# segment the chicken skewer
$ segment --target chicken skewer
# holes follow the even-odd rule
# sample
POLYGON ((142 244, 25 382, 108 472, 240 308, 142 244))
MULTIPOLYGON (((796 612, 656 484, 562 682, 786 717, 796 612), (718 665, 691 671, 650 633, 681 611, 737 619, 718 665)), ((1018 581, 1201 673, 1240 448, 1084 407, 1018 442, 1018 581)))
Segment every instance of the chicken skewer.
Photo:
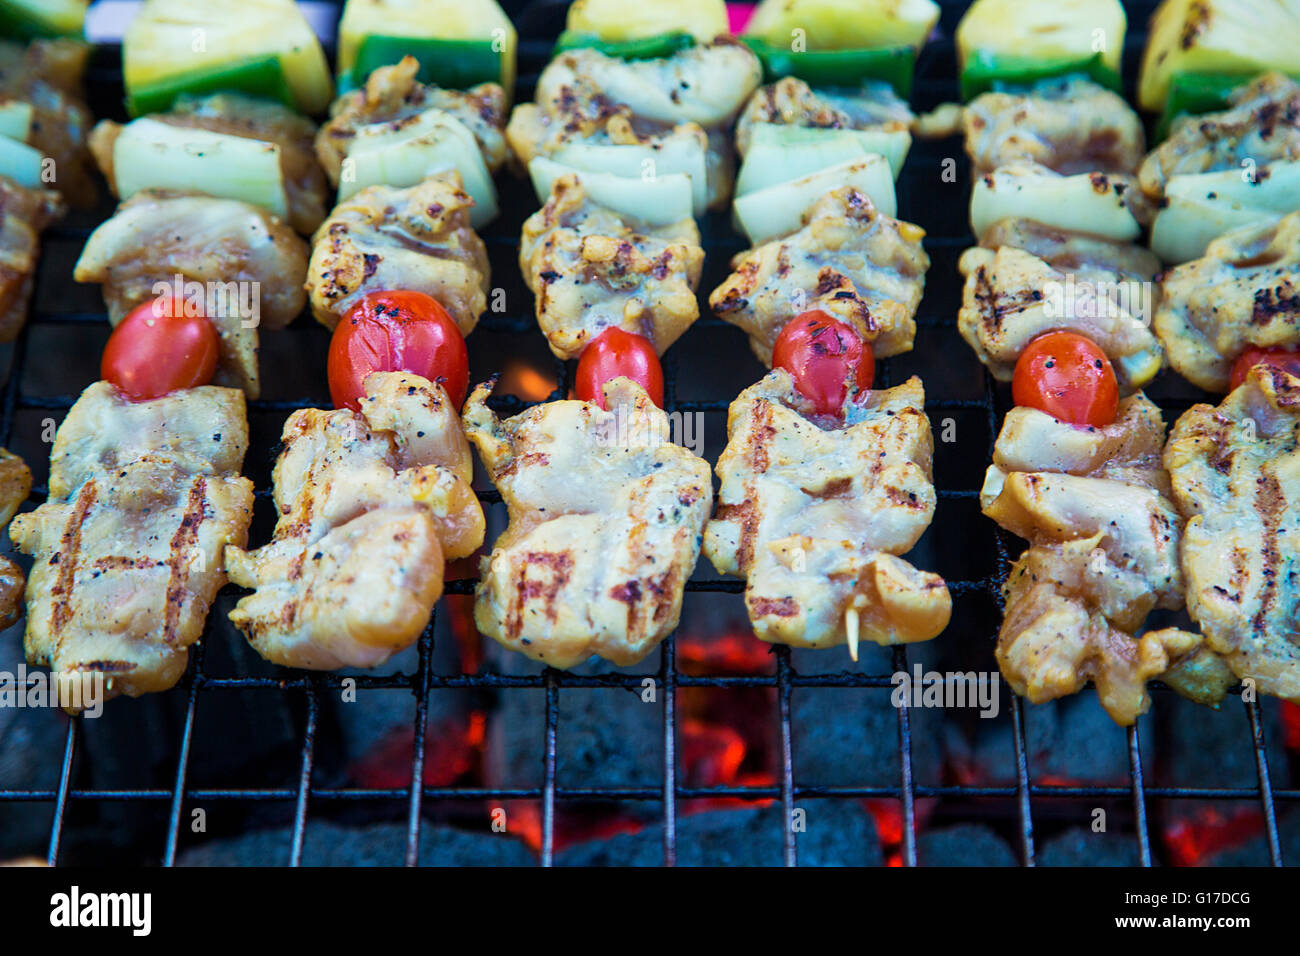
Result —
POLYGON ((25 647, 29 662, 49 665, 57 675, 101 682, 104 698, 166 690, 176 683, 185 669, 189 647, 200 639, 209 607, 226 578, 221 557, 226 544, 245 542, 254 500, 251 482, 239 474, 248 441, 244 396, 240 390, 204 385, 136 401, 105 380, 88 386, 57 430, 51 461, 48 500, 34 511, 14 518, 9 533, 17 548, 34 558, 26 594, 27 620, 25 647))
POLYGON ((1021 352, 1037 337, 1056 331, 1076 332, 1095 342, 1109 359, 1126 393, 1141 387, 1158 373, 1163 363, 1162 347, 1150 331, 1153 280, 1161 267, 1158 258, 1134 243, 1152 214, 1137 186, 1137 170, 1144 154, 1144 135, 1140 120, 1118 94, 1118 51, 1123 42, 1124 12, 1114 0, 1083 0, 1050 8, 1009 0, 979 0, 966 14, 958 30, 964 90, 978 93, 962 111, 962 125, 975 179, 970 218, 979 246, 965 251, 958 266, 966 278, 957 328, 996 378, 1009 382, 1021 352), (1010 17, 1027 36, 1025 48, 998 26, 1010 17), (1105 33, 1105 55, 1095 54, 1097 28, 1105 33))
POLYGON ((281 451, 273 476, 278 521, 272 542, 250 553, 238 542, 225 551, 232 582, 255 591, 238 602, 229 617, 262 656, 281 665, 313 669, 378 666, 415 641, 426 625, 442 590, 445 561, 470 555, 482 543, 485 517, 469 483, 472 471, 469 449, 455 409, 441 386, 408 372, 375 372, 366 377, 359 410, 299 409, 285 422, 281 451))
POLYGON ((602 383, 598 400, 561 400, 536 406, 501 422, 486 404, 493 382, 476 387, 463 412, 466 430, 509 509, 509 525, 481 562, 481 579, 476 589, 475 620, 479 630, 505 646, 556 668, 571 668, 595 654, 624 667, 644 659, 678 624, 684 587, 698 558, 700 536, 713 503, 708 464, 668 439, 668 420, 640 384, 620 375, 602 383))
POLYGON ((1300 514, 1295 487, 1300 436, 1300 378, 1285 369, 1262 363, 1247 370, 1242 383, 1216 407, 1200 403, 1184 413, 1174 425, 1162 459, 1172 481, 1173 498, 1187 522, 1179 553, 1186 582, 1188 611, 1202 629, 1208 644, 1243 682, 1250 681, 1263 693, 1300 702, 1300 658, 1295 645, 1296 623, 1292 573, 1298 554, 1295 529, 1300 514))
POLYGON ((799 391, 790 373, 778 368, 738 397, 729 410, 728 443, 716 467, 721 483, 717 513, 705 529, 704 551, 719 572, 746 577, 745 604, 757 638, 802 647, 826 647, 847 642, 851 658, 856 662, 860 637, 884 645, 930 640, 945 628, 951 612, 951 599, 941 577, 917 569, 899 556, 913 547, 934 516, 935 494, 930 475, 932 448, 921 383, 916 377, 895 388, 846 394, 837 418, 819 414, 815 403, 799 391))

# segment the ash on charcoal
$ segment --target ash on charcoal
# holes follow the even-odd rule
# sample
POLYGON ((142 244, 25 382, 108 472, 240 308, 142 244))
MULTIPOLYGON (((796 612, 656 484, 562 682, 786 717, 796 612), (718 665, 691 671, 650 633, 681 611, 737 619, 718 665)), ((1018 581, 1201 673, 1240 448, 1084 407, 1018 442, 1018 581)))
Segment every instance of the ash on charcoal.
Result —
POLYGON ((1072 866, 1129 867, 1139 865, 1140 860, 1135 836, 1110 833, 1097 833, 1085 828, 1072 828, 1038 846, 1035 858, 1038 865, 1051 867, 1072 866))
MULTIPOLYGON (((1024 705, 1026 749, 1031 779, 1048 779, 1086 784, 1128 783, 1130 772, 1126 731, 1112 721, 1101 706, 1094 691, 1089 688, 1079 694, 1037 705, 1024 705)), ((971 748, 962 756, 954 752, 954 757, 966 766, 966 776, 976 781, 997 784, 1013 783, 1016 779, 1014 739, 1011 719, 1008 712, 982 729, 971 748)), ((1153 759, 1154 744, 1150 717, 1140 720, 1142 755, 1145 767, 1153 759)))
MULTIPOLYGON (((711 810, 677 818, 676 859, 678 866, 782 866, 784 862, 784 811, 778 803, 767 807, 711 810)), ((883 859, 873 820, 858 804, 839 801, 807 800, 796 809, 803 809, 805 830, 796 835, 799 866, 880 866, 883 859)), ((663 864, 663 828, 660 824, 635 832, 578 845, 556 855, 557 866, 658 866, 663 864)))
MULTIPOLYGON (((564 787, 640 787, 661 785, 663 777, 663 694, 659 687, 653 701, 644 701, 641 693, 618 688, 562 688, 558 695, 557 754, 557 783, 564 787)), ((498 694, 498 706, 488 719, 488 785, 495 787, 537 787, 544 779, 546 700, 545 690, 529 688, 505 688, 498 694)), ((571 673, 586 675, 616 672, 648 674, 659 664, 654 655, 635 668, 618 669, 602 661, 591 661, 572 669, 571 673)), ((495 656, 499 672, 515 675, 540 673, 543 667, 520 655, 503 651, 495 656)))
MULTIPOLYGON (((398 866, 404 861, 407 827, 397 824, 379 824, 354 828, 323 821, 309 821, 305 828, 302 861, 303 866, 398 866)), ((506 836, 464 831, 425 823, 421 832, 419 864, 424 866, 535 866, 535 858, 523 845, 506 836)), ((292 829, 285 827, 251 832, 238 837, 213 841, 183 852, 176 861, 179 866, 283 866, 288 864, 292 837, 292 829)))
MULTIPOLYGON (((901 778, 898 710, 892 703, 893 688, 796 688, 792 692, 792 742, 795 780, 802 786, 898 786, 901 778)), ((942 781, 942 737, 944 713, 941 709, 909 708, 914 780, 921 785, 939 785, 942 781)), ((888 649, 865 645, 855 666, 842 647, 823 651, 795 651, 794 668, 800 674, 838 674, 850 667, 869 675, 888 676, 894 671, 888 649)))
MULTIPOLYGON (((1225 700, 1218 711, 1197 704, 1172 694, 1162 695, 1156 713, 1156 726, 1159 739, 1159 758, 1156 764, 1156 783, 1164 785, 1190 787, 1253 787, 1259 785, 1251 728, 1243 704, 1232 696, 1225 700)), ((1279 701, 1266 697, 1260 702, 1261 718, 1264 725, 1269 764, 1276 775, 1286 767, 1281 741, 1279 701)))
POLYGON ((917 852, 918 864, 922 866, 1015 866, 1018 862, 1007 843, 989 828, 976 824, 961 824, 941 829, 931 830, 921 834, 917 840, 917 852))

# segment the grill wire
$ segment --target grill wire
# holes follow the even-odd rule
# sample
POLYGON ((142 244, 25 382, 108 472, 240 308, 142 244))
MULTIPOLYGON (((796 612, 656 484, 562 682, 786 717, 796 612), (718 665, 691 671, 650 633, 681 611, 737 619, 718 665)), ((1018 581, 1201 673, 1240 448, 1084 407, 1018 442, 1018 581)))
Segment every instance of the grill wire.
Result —
MULTIPOLYGON (((1023 701, 1010 697, 1014 785, 923 785, 914 781, 909 708, 896 708, 899 779, 891 786, 813 786, 795 780, 790 696, 795 688, 894 688, 893 672, 909 672, 913 662, 905 645, 893 648, 890 673, 801 674, 794 668, 789 647, 774 646, 775 671, 772 675, 697 676, 678 669, 675 634, 664 640, 658 669, 644 673, 571 674, 548 668, 539 675, 434 673, 434 620, 420 636, 415 673, 353 676, 287 671, 280 677, 221 677, 205 671, 205 647, 213 628, 211 620, 204 640, 191 649, 191 664, 175 693, 187 696, 174 780, 167 788, 92 789, 73 786, 82 732, 80 717, 68 721, 57 786, 52 789, 0 789, 0 802, 53 803, 47 860, 59 863, 66 814, 71 803, 149 801, 169 807, 162 865, 175 863, 185 808, 212 800, 293 803, 290 865, 300 865, 310 807, 340 801, 406 801, 405 864, 414 866, 419 858, 424 803, 429 800, 472 801, 532 800, 541 802, 541 864, 553 863, 557 803, 590 800, 662 804, 663 862, 676 863, 678 802, 702 797, 779 801, 784 815, 782 854, 786 866, 798 862, 797 834, 789 824, 800 799, 897 799, 902 819, 901 863, 917 865, 916 801, 921 798, 1013 801, 1020 863, 1035 865, 1034 800, 1080 799, 1131 801, 1133 830, 1141 866, 1153 865, 1147 801, 1157 799, 1259 801, 1271 864, 1282 865, 1276 803, 1300 801, 1300 789, 1274 790, 1260 706, 1254 701, 1242 703, 1258 778, 1256 787, 1146 786, 1138 725, 1127 729, 1128 784, 1107 786, 1042 783, 1031 780, 1023 701), (449 688, 508 692, 523 688, 545 690, 542 785, 514 788, 423 785, 430 695, 449 688), (296 785, 261 788, 191 788, 187 785, 198 698, 215 690, 301 695, 305 711, 296 785), (573 688, 621 688, 640 693, 648 676, 662 696, 662 785, 648 787, 558 786, 557 751, 561 690, 573 688), (677 713, 679 691, 692 688, 774 688, 780 761, 774 786, 687 786, 678 782, 677 713), (393 788, 327 787, 313 783, 322 695, 347 687, 408 691, 416 701, 410 786, 393 788)), ((65 413, 76 397, 25 394, 22 381, 31 330, 46 326, 107 329, 103 312, 59 312, 35 307, 13 349, 0 419, 0 441, 10 448, 18 412, 65 413)), ((926 308, 932 288, 961 282, 949 262, 974 240, 965 229, 965 185, 960 208, 946 210, 946 220, 959 226, 926 236, 925 247, 936 261, 927 277, 927 297, 918 316, 918 359, 926 373, 919 336, 942 332, 963 361, 976 361, 955 333, 955 315, 926 308)), ((966 3, 943 2, 943 39, 931 43, 919 60, 914 101, 923 108, 957 96, 952 31, 966 3)), ((987 575, 947 581, 954 600, 953 620, 980 615, 971 602, 991 602, 1001 610, 1000 587, 1020 543, 999 530, 988 553, 979 556, 987 575)), ((551 37, 559 28, 562 2, 533 3, 515 21, 521 25, 519 97, 523 101, 549 55, 550 41, 528 35, 529 24, 540 23, 551 37)), ((932 422, 951 412, 975 415, 987 433, 983 462, 989 461, 1007 396, 984 371, 982 391, 971 398, 926 399, 932 422)), ((918 141, 899 183, 899 215, 929 228, 924 175, 937 176, 943 152, 918 141)), ((733 394, 700 401, 678 399, 679 367, 690 333, 664 356, 665 410, 724 416, 733 394)), ((491 254, 494 277, 515 271, 518 217, 505 216, 481 232, 491 254)), ((702 227, 708 264, 716 271, 743 244, 716 213, 702 227)), ((530 300, 503 316, 485 314, 479 328, 511 335, 538 335, 530 300)), ((1125 70, 1131 82, 1152 3, 1130 3, 1125 70)), ((108 66, 100 52, 91 76, 92 96, 122 89, 115 51, 108 66)), ((323 364, 321 394, 292 401, 250 400, 249 413, 279 415, 323 403, 323 364)), ((699 579, 698 572, 686 585, 687 592, 741 594, 744 581, 699 579)), ((978 486, 938 487, 937 523, 955 500, 978 501, 978 486)), ((78 249, 91 229, 77 225, 53 227, 45 237, 46 248, 65 242, 78 249)), ((557 387, 547 401, 567 396, 574 363, 554 362, 557 387)), ((48 253, 38 272, 38 291, 68 284, 68 276, 51 274, 48 253)), ((530 404, 510 396, 492 400, 499 413, 514 414, 530 404)), ((474 578, 447 581, 446 595, 472 595, 474 578)), ((892 385, 894 359, 878 363, 879 386, 892 385)), ((698 328, 729 328, 702 307, 698 328)), ((1191 403, 1161 400, 1168 421, 1191 403)), ((969 178, 959 146, 944 147, 958 158, 960 183, 969 178)), ((312 320, 300 317, 283 335, 302 335, 312 320)), ((485 506, 502 501, 490 486, 478 491, 485 506)), ((984 633, 990 669, 995 634, 984 633)), ((36 486, 30 505, 44 501, 45 487, 36 486)), ((270 498, 269 487, 257 488, 259 500, 270 498)), ((711 289, 707 270, 701 297, 711 289)), ((1157 700, 1170 691, 1156 684, 1157 700)), ((937 641, 952 640, 953 626, 937 641)), ((96 116, 120 110, 116 103, 96 116)))

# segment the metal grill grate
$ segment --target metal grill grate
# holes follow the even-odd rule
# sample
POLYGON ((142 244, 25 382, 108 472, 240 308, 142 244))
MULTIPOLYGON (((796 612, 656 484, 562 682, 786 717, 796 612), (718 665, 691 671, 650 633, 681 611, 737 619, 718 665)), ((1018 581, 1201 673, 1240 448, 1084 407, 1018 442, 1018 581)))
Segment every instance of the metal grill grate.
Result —
MULTIPOLYGON (((344 687, 340 675, 281 671, 274 677, 222 676, 205 669, 205 641, 192 650, 192 664, 174 695, 186 695, 173 784, 163 789, 93 789, 74 786, 82 731, 80 718, 68 722, 58 783, 53 789, 0 789, 0 803, 53 804, 47 860, 59 863, 67 813, 72 803, 149 801, 168 808, 162 864, 174 864, 186 807, 214 801, 276 802, 294 807, 289 863, 300 863, 310 807, 333 802, 406 801, 406 864, 418 861, 425 801, 536 800, 542 805, 541 863, 553 863, 557 803, 584 801, 658 803, 662 806, 663 860, 670 866, 676 861, 678 804, 686 799, 728 797, 745 801, 778 800, 788 822, 800 800, 897 799, 903 820, 901 862, 917 864, 916 801, 935 797, 967 808, 985 801, 1011 802, 1021 863, 1035 863, 1034 802, 1057 800, 1132 801, 1132 829, 1142 866, 1153 864, 1148 801, 1199 799, 1258 801, 1262 808, 1270 861, 1282 865, 1276 801, 1300 801, 1300 790, 1273 790, 1259 704, 1244 704, 1259 786, 1227 788, 1147 787, 1137 725, 1126 732, 1130 781, 1120 787, 1040 783, 1031 778, 1023 704, 1012 699, 1010 725, 1016 782, 1002 786, 922 785, 913 778, 913 729, 908 708, 897 708, 898 782, 891 786, 813 786, 796 780, 792 744, 792 691, 798 688, 892 688, 891 673, 911 668, 906 647, 893 648, 890 673, 801 674, 786 647, 773 648, 777 666, 771 675, 697 676, 678 668, 675 635, 664 641, 658 669, 644 673, 572 674, 549 669, 538 675, 435 673, 433 621, 419 640, 418 665, 413 673, 350 678, 357 688, 408 691, 416 700, 410 786, 384 789, 321 786, 313 782, 321 696, 344 687), (430 696, 455 688, 509 692, 525 687, 545 691, 542 785, 516 788, 423 786, 430 696), (662 784, 648 787, 560 786, 556 779, 561 692, 574 688, 640 688, 649 676, 662 693, 662 784), (296 784, 284 787, 197 789, 188 786, 198 698, 218 690, 297 695, 305 705, 296 784), (773 785, 692 787, 679 783, 677 697, 684 688, 775 688, 779 771, 773 785)), ((955 332, 956 254, 973 241, 965 229, 966 173, 959 145, 917 143, 899 186, 899 214, 930 229, 925 245, 935 261, 929 274, 916 353, 881 363, 877 379, 885 386, 914 367, 931 387, 944 372, 934 359, 942 353, 968 374, 979 366, 955 332), (948 155, 958 159, 957 183, 950 196, 933 193, 941 162, 948 155)), ((69 259, 57 261, 51 250, 63 245, 74 257, 90 228, 74 225, 50 231, 38 281, 37 308, 13 349, 3 397, 0 439, 9 447, 31 423, 19 421, 24 412, 63 414, 76 396, 32 394, 23 387, 31 338, 46 327, 69 326, 91 338, 96 356, 108 323, 102 311, 62 312, 45 302, 68 284, 69 259)), ((940 502, 935 522, 950 521, 954 502, 978 500, 978 479, 970 480, 972 457, 978 475, 990 454, 1007 398, 983 371, 970 393, 926 401, 932 420, 963 414, 983 440, 962 439, 965 480, 945 480, 963 469, 941 457, 935 468, 940 502)), ((954 600, 953 624, 938 641, 978 641, 990 670, 996 619, 988 620, 1017 544, 1009 536, 979 528, 993 543, 968 557, 970 566, 985 571, 948 580, 954 600)), ((521 186, 515 216, 508 212, 484 232, 497 282, 518 282, 515 258, 519 224, 535 204, 521 186)), ((919 62, 916 100, 922 108, 956 96, 954 55, 950 38, 930 46, 919 62)), ((691 332, 665 356, 666 410, 725 416, 731 394, 700 400, 679 398, 682 359, 694 347, 691 332)), ((703 227, 707 255, 704 296, 742 244, 721 215, 712 215, 703 227)), ((485 315, 481 331, 540 339, 525 292, 507 315, 485 315)), ((309 397, 249 402, 250 417, 265 416, 279 423, 290 410, 326 404, 322 362, 309 397)), ((95 76, 96 115, 117 113, 121 87, 114 53, 95 76)), ((525 91, 549 53, 549 41, 526 36, 521 45, 521 91, 525 91)), ((687 592, 739 594, 743 581, 715 579, 703 557, 687 592)), ((1127 75, 1134 75, 1141 28, 1152 3, 1131 4, 1127 75)), ((518 22, 558 30, 554 12, 563 4, 533 4, 518 22)), ((741 335, 703 310, 697 327, 730 330, 729 346, 745 349, 741 335)), ((786 865, 798 863, 798 835, 786 825, 781 848, 786 865)), ((556 362, 554 399, 567 394, 573 367, 556 362)), ((279 336, 317 336, 323 333, 306 317, 279 336)), ((965 4, 946 3, 942 26, 948 38, 965 4)), ((473 579, 447 581, 447 595, 473 594, 473 579)), ((494 400, 499 411, 515 413, 525 404, 511 397, 494 400)), ((1168 416, 1186 408, 1187 400, 1161 402, 1168 416)), ((501 501, 490 485, 479 492, 485 505, 501 501)), ((265 506, 270 489, 259 482, 258 502, 265 506)), ((510 356, 497 353, 487 357, 487 367, 510 356)), ((43 500, 43 486, 33 491, 32 506, 43 500)), ((88 379, 67 381, 69 390, 88 384, 88 379)), ((473 364, 477 336, 469 338, 473 364)))

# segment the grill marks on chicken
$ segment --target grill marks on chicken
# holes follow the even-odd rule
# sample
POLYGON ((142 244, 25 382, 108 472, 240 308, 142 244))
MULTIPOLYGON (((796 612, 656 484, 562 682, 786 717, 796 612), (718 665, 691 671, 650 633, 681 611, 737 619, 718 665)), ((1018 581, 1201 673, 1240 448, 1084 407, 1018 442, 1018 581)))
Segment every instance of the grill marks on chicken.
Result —
POLYGON ((537 155, 548 155, 568 143, 661 144, 673 137, 704 139, 707 143, 706 159, 709 206, 723 206, 730 194, 733 174, 729 138, 730 125, 759 84, 762 72, 758 59, 747 47, 727 37, 710 44, 697 45, 664 59, 625 60, 590 49, 569 50, 554 58, 539 76, 535 103, 516 106, 506 131, 513 153, 525 164, 537 155))
POLYGON ((213 290, 216 308, 205 311, 221 339, 216 383, 240 388, 253 399, 261 392, 257 358, 259 329, 281 329, 300 313, 307 298, 300 283, 307 266, 307 244, 275 216, 244 202, 173 191, 144 190, 122 203, 113 216, 92 232, 73 271, 75 281, 101 283, 111 320, 116 326, 133 308, 158 296, 155 287, 162 282, 170 291, 177 275, 213 290), (261 312, 256 322, 243 311, 255 303, 261 312))
POLYGON ((9 533, 17 548, 34 558, 26 596, 27 611, 26 650, 28 660, 67 675, 104 675, 107 696, 136 695, 171 688, 185 670, 189 646, 200 639, 208 609, 225 579, 222 556, 226 544, 244 544, 254 502, 251 482, 239 475, 248 440, 243 392, 212 386, 180 391, 151 401, 129 402, 105 381, 87 387, 58 430, 51 458, 48 500, 34 511, 15 517, 9 533))
POLYGON ((555 180, 548 202, 524 223, 520 246, 520 268, 535 299, 537 320, 555 356, 576 359, 587 344, 609 326, 645 336, 660 355, 698 318, 697 288, 704 258, 698 228, 690 217, 668 226, 652 226, 628 218, 590 200, 576 175, 566 175, 555 180))
POLYGON ((1250 347, 1295 347, 1300 344, 1300 213, 1292 213, 1278 221, 1232 230, 1209 244, 1203 257, 1171 269, 1162 276, 1160 304, 1154 319, 1156 332, 1167 351, 1171 365, 1194 384, 1209 391, 1227 392, 1234 360, 1250 347))
POLYGON ((494 83, 484 83, 463 92, 420 83, 416 77, 420 63, 413 57, 407 56, 397 64, 373 70, 363 87, 340 96, 331 106, 330 117, 317 134, 315 148, 320 163, 333 186, 339 185, 343 162, 359 131, 365 127, 383 125, 395 132, 412 123, 423 113, 432 109, 448 113, 467 127, 474 136, 489 171, 496 172, 506 161, 508 154, 504 133, 506 94, 502 87, 494 83))
POLYGON ((755 124, 763 123, 825 129, 908 131, 913 123, 914 117, 906 102, 898 98, 887 84, 869 84, 859 95, 847 96, 821 90, 815 91, 802 79, 787 77, 757 90, 749 100, 737 121, 735 136, 737 152, 743 157, 748 150, 755 124))
POLYGON ((635 664, 649 654, 678 623, 684 587, 698 558, 700 536, 713 504, 709 464, 669 440, 668 417, 630 380, 618 377, 603 386, 607 412, 594 403, 569 400, 545 403, 500 422, 486 404, 492 382, 476 387, 463 412, 466 429, 508 508, 509 524, 481 564, 481 578, 476 590, 475 618, 478 629, 508 647, 554 667, 570 668, 596 654, 620 666, 635 664))
POLYGON ((485 309, 491 269, 484 244, 468 222, 473 201, 461 187, 460 175, 452 170, 405 189, 381 185, 367 187, 337 205, 315 234, 306 284, 314 317, 330 330, 362 296, 369 292, 396 289, 426 292, 447 309, 463 336, 470 333, 485 309))
POLYGON ((731 261, 732 274, 710 294, 709 303, 716 315, 746 331, 756 356, 770 367, 773 346, 785 325, 796 313, 820 308, 852 326, 884 358, 911 350, 916 330, 915 313, 921 298, 929 259, 922 247, 922 228, 881 214, 863 192, 847 185, 827 193, 806 211, 801 230, 739 254, 731 261))
POLYGON ((1147 157, 1139 171, 1139 185, 1148 198, 1157 200, 1163 196, 1169 180, 1173 176, 1242 168, 1242 161, 1248 160, 1260 167, 1276 161, 1300 161, 1300 84, 1280 73, 1267 73, 1231 93, 1232 107, 1223 112, 1183 117, 1175 122, 1168 138, 1147 157))
POLYGON ((93 176, 93 162, 86 145, 93 119, 82 93, 84 73, 91 49, 87 43, 70 39, 37 39, 26 45, 0 41, 0 100, 16 100, 28 103, 33 107, 29 144, 54 162, 55 181, 51 184, 71 206, 84 208, 94 204, 98 193, 93 176))
MULTIPOLYGON (((199 129, 272 143, 278 146, 288 205, 288 223, 299 233, 310 234, 325 217, 326 178, 315 156, 314 140, 317 132, 315 124, 283 104, 232 93, 220 93, 201 97, 182 96, 168 112, 151 114, 149 118, 175 127, 199 129)), ((91 132, 89 146, 99 167, 115 193, 114 146, 124 126, 104 119, 91 132)))
POLYGON ((945 628, 951 614, 951 599, 942 577, 917 569, 900 557, 914 546, 933 518, 936 497, 931 478, 932 440, 921 381, 914 377, 896 388, 871 391, 863 404, 847 403, 845 421, 829 428, 818 424, 787 372, 777 369, 746 390, 730 405, 727 446, 715 467, 721 483, 717 513, 704 532, 704 551, 719 573, 746 577, 745 602, 756 636, 765 641, 804 647, 827 647, 846 642, 846 611, 856 612, 863 637, 883 645, 929 640, 945 628))
POLYGON ((25 325, 40 249, 40 236, 45 227, 63 216, 66 210, 62 199, 56 191, 27 189, 7 177, 0 176, 0 342, 11 342, 25 325))
POLYGON ((1179 553, 1181 519, 1170 498, 1169 480, 1160 462, 1165 428, 1159 409, 1140 393, 1122 400, 1116 422, 1101 428, 1075 428, 1031 407, 1016 407, 1007 414, 980 497, 984 513, 1031 544, 1013 567, 1003 591, 1006 605, 996 653, 1000 669, 1016 693, 1038 703, 1075 693, 1091 680, 1105 709, 1118 724, 1129 725, 1151 705, 1145 682, 1158 677, 1201 702, 1216 703, 1232 682, 1231 673, 1199 636, 1171 628, 1136 636, 1153 608, 1180 609, 1183 601, 1179 553))
POLYGON ((1187 608, 1215 651, 1222 653, 1238 678, 1252 678, 1263 693, 1300 701, 1300 508, 1296 486, 1300 479, 1300 380, 1280 370, 1258 365, 1217 408, 1203 404, 1192 407, 1176 422, 1164 453, 1176 503, 1188 520, 1180 554, 1187 585, 1187 608))
POLYGON ((1049 79, 1017 92, 987 92, 975 98, 962 112, 966 152, 970 156, 974 175, 982 176, 1000 167, 1022 162, 1036 163, 1066 175, 1081 173, 1135 174, 1145 155, 1145 140, 1141 120, 1121 96, 1093 82, 1077 77, 1049 79))
POLYGON ((1010 381, 1021 353, 1032 340, 1049 331, 1070 330, 1094 340, 1112 362, 1121 388, 1136 389, 1158 374, 1164 360, 1161 346, 1142 315, 1144 305, 1127 291, 1147 288, 1158 264, 1143 251, 1098 239, 1057 233, 1035 225, 1007 219, 990 229, 981 246, 965 250, 958 264, 965 278, 957 329, 997 380, 1010 381), (1022 243, 1034 251, 1017 246, 1022 243))
POLYGON ((470 486, 473 465, 460 421, 440 385, 405 372, 376 372, 367 377, 361 411, 307 409, 296 411, 284 425, 282 450, 273 473, 274 497, 279 517, 272 542, 250 553, 236 544, 225 552, 232 582, 254 590, 230 611, 230 618, 262 657, 285 666, 315 669, 378 666, 417 640, 442 592, 445 561, 469 555, 482 544, 485 524, 481 507, 470 486))

